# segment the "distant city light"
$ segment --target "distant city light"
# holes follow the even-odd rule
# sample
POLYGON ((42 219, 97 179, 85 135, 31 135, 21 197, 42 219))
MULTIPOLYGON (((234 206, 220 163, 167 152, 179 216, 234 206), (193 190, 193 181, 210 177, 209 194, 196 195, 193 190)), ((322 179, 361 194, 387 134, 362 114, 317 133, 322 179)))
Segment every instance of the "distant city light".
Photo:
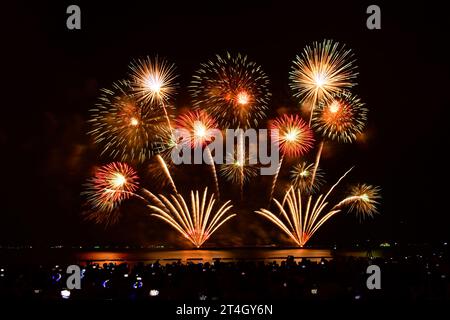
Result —
POLYGON ((61 297, 64 299, 69 299, 71 295, 71 292, 69 290, 65 289, 63 290, 61 290, 61 297))
POLYGON ((155 289, 151 289, 149 293, 150 296, 155 297, 153 296, 158 296, 159 294, 159 290, 155 289))

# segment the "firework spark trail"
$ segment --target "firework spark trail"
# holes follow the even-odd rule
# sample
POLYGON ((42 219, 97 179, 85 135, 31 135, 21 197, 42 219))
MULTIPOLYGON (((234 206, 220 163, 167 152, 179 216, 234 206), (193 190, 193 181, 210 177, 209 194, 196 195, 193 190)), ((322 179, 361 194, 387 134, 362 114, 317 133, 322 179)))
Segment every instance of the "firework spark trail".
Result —
POLYGON ((155 156, 153 162, 149 163, 147 172, 151 177, 154 185, 159 185, 159 187, 163 187, 167 183, 171 184, 172 189, 176 189, 171 176, 177 168, 172 161, 172 152, 181 150, 181 142, 177 140, 174 130, 166 126, 160 126, 155 135, 155 140, 152 144, 152 149, 155 156))
POLYGON ((311 108, 310 115, 308 122, 308 125, 311 126, 313 117, 313 113, 317 103, 318 98, 315 96, 312 100, 311 104, 311 108))
POLYGON ((284 159, 284 154, 283 154, 280 159, 276 172, 272 181, 272 185, 270 190, 269 201, 269 205, 268 203, 269 207, 272 201, 273 196, 276 185, 276 184, 278 177, 282 164, 282 163, 284 159))
POLYGON ((242 202, 244 198, 243 194, 244 182, 245 175, 244 177, 245 156, 244 136, 242 135, 244 134, 242 130, 240 130, 239 133, 238 140, 239 138, 238 147, 239 149, 237 154, 238 158, 238 161, 240 165, 239 167, 240 169, 240 177, 239 181, 240 187, 240 198, 241 202, 242 202))
POLYGON ((219 183, 215 166, 213 157, 212 156, 210 148, 207 146, 206 145, 205 150, 207 155, 210 163, 210 166, 214 180, 215 186, 215 192, 217 196, 217 199, 220 200, 220 194, 219 183))
POLYGON ((244 199, 244 185, 245 177, 244 168, 244 164, 243 164, 241 165, 240 166, 240 197, 241 203, 244 199))
POLYGON ((164 110, 165 118, 166 118, 167 126, 169 129, 169 130, 173 130, 172 125, 170 120, 169 115, 166 108, 164 101, 161 101, 161 105, 163 110, 164 110))
POLYGON ((178 192, 175 184, 173 180, 169 170, 166 163, 163 158, 160 154, 157 154, 156 157, 168 179, 172 187, 173 191, 177 194, 178 194, 178 192))
MULTIPOLYGON (((168 177, 157 156, 155 155, 153 161, 148 164, 145 168, 146 169, 145 174, 145 178, 150 179, 153 187, 159 190, 163 188, 168 185, 171 191, 173 191, 173 187, 168 177)), ((177 166, 170 162, 171 160, 170 158, 166 158, 164 154, 158 154, 163 158, 168 170, 173 178, 176 174, 177 166)))
POLYGON ((253 126, 257 126, 259 121, 265 118, 265 113, 267 109, 267 105, 271 94, 268 89, 269 80, 262 68, 255 63, 248 60, 247 56, 239 54, 235 55, 227 53, 224 56, 216 55, 214 59, 202 64, 195 74, 189 88, 194 102, 194 107, 198 109, 203 109, 216 118, 223 128, 248 128, 253 126))
POLYGON ((153 204, 159 207, 164 207, 164 203, 159 200, 159 198, 148 190, 144 188, 141 189, 142 194, 146 196, 148 199, 143 198, 147 203, 148 204, 153 204))
POLYGON ((228 211, 232 208, 230 201, 225 202, 218 210, 214 210, 215 199, 212 194, 207 203, 207 189, 206 187, 200 199, 198 191, 191 191, 191 207, 190 210, 185 200, 180 194, 172 195, 168 198, 163 195, 155 196, 158 200, 157 204, 147 206, 153 211, 152 215, 161 219, 170 225, 198 248, 201 247, 204 242, 208 240, 213 233, 236 214, 232 214, 226 215, 228 211))
POLYGON ((285 205, 281 203, 276 199, 274 200, 280 212, 281 217, 279 217, 267 209, 262 208, 254 212, 261 215, 276 225, 290 237, 298 246, 303 247, 321 226, 341 210, 335 206, 330 211, 325 214, 322 213, 328 204, 326 200, 330 194, 341 181, 352 169, 351 168, 333 185, 325 196, 321 193, 313 203, 313 196, 309 194, 306 204, 302 204, 302 198, 300 189, 295 190, 292 186, 285 195, 285 201, 288 206, 289 214, 284 207, 285 205))
POLYGON ((311 181, 311 188, 312 188, 315 182, 316 174, 319 164, 323 148, 324 144, 324 141, 322 140, 319 145, 319 148, 317 153, 316 158, 314 165, 311 181))
POLYGON ((309 123, 311 124, 312 115, 317 102, 322 98, 327 97, 344 89, 353 87, 356 83, 354 80, 357 75, 354 56, 351 50, 340 44, 331 40, 325 40, 321 42, 313 42, 312 46, 307 46, 304 50, 301 55, 296 57, 290 73, 291 84, 290 85, 296 97, 301 97, 303 101, 308 100, 312 100, 312 104, 309 123))

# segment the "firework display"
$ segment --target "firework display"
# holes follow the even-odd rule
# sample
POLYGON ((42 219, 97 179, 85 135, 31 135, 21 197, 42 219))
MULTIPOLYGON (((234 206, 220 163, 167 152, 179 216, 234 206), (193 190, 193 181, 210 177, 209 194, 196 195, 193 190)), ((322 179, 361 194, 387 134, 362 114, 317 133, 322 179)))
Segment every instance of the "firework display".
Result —
POLYGON ((225 202, 219 209, 215 210, 214 207, 216 201, 212 195, 208 199, 207 189, 206 187, 201 198, 198 191, 191 191, 190 204, 192 205, 189 207, 185 199, 179 194, 170 196, 170 198, 163 195, 159 195, 159 202, 155 205, 149 205, 149 208, 153 211, 152 215, 161 219, 169 224, 179 232, 193 244, 198 248, 219 228, 236 214, 226 214, 232 207, 229 201, 225 202))
POLYGON ((91 302, 102 304, 98 309, 104 319, 124 301, 131 302, 121 310, 129 317, 170 318, 281 318, 308 317, 308 308, 314 317, 335 317, 337 309, 365 316, 372 305, 386 317, 394 310, 379 307, 384 303, 399 307, 403 315, 409 310, 402 302, 433 304, 426 312, 432 314, 438 304, 450 302, 450 219, 445 207, 445 186, 448 98, 444 91, 450 84, 447 71, 450 65, 445 46, 449 26, 445 2, 424 3, 309 1, 161 1, 127 2, 80 1, 51 3, 5 2, 4 93, 0 138, 3 179, 0 231, 0 302, 26 301, 70 307, 91 302))
POLYGON ((290 74, 291 86, 295 96, 310 104, 309 122, 298 112, 284 113, 273 119, 266 119, 269 109, 269 80, 260 66, 244 55, 217 55, 211 60, 202 64, 195 73, 188 89, 192 98, 192 108, 181 112, 170 101, 175 96, 177 85, 174 65, 161 58, 134 60, 130 65, 129 79, 114 83, 111 90, 103 90, 98 104, 91 111, 90 123, 93 127, 90 133, 103 148, 102 153, 112 158, 144 165, 146 171, 141 182, 146 188, 138 186, 137 172, 124 162, 114 162, 97 170, 87 183, 83 195, 92 209, 87 218, 98 223, 109 224, 118 220, 119 214, 118 208, 124 201, 133 197, 140 199, 151 211, 153 216, 165 221, 198 249, 224 224, 237 214, 229 214, 234 196, 220 204, 220 175, 233 190, 239 190, 241 210, 249 205, 248 194, 255 185, 247 183, 252 179, 260 179, 257 171, 267 164, 259 160, 261 141, 248 141, 248 147, 258 149, 257 157, 247 149, 245 130, 237 130, 233 139, 215 139, 229 129, 256 129, 266 124, 265 142, 270 141, 278 154, 274 163, 267 208, 254 211, 271 222, 289 236, 298 246, 303 247, 320 228, 335 215, 347 209, 362 220, 378 212, 380 188, 366 184, 358 184, 352 187, 348 196, 331 208, 329 204, 332 192, 349 173, 351 168, 324 194, 321 190, 325 185, 323 165, 319 166, 324 143, 353 143, 366 126, 368 109, 359 97, 349 90, 356 85, 356 67, 353 52, 342 45, 329 39, 307 46, 296 60, 290 74), (177 167, 173 154, 191 155, 200 149, 205 164, 209 166, 213 180, 202 180, 205 186, 189 186, 194 174, 185 166, 177 167), (209 145, 214 142, 226 145, 225 162, 215 163, 224 156, 209 145), (214 185, 214 194, 208 196, 208 184, 214 185), (182 195, 188 189, 191 197, 187 200, 182 195), (317 155, 310 153, 317 141, 317 155), (238 144, 229 149, 228 140, 238 144), (276 182, 287 177, 280 188, 276 182), (273 196, 282 193, 284 197, 277 199, 273 196), (171 187, 161 191, 166 184, 171 187))
POLYGON ((268 108, 267 106, 271 94, 268 89, 269 79, 263 71, 261 67, 247 58, 247 56, 239 54, 235 55, 228 53, 222 56, 216 55, 214 59, 202 64, 194 76, 190 86, 190 91, 196 108, 205 110, 217 119, 222 128, 243 128, 256 127, 260 121, 264 119, 268 108))

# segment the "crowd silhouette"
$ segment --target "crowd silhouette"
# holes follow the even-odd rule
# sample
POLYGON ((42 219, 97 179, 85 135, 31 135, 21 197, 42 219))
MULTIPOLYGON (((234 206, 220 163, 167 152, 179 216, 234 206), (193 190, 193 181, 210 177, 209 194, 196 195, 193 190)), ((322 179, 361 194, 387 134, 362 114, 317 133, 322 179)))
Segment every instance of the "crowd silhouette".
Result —
POLYGON ((0 266, 0 298, 43 300, 49 301, 65 299, 78 300, 108 300, 223 301, 227 300, 244 301, 250 300, 269 301, 275 300, 334 301, 433 301, 450 300, 449 263, 447 254, 433 253, 425 256, 420 254, 379 258, 335 257, 331 259, 295 259, 291 256, 280 262, 272 262, 252 260, 244 261, 227 261, 215 260, 211 262, 162 262, 125 264, 106 263, 102 264, 88 262, 81 266, 81 289, 67 290, 66 265, 20 265, 0 266), (381 270, 381 289, 369 290, 366 283, 368 276, 367 267, 372 264, 379 266, 381 270))

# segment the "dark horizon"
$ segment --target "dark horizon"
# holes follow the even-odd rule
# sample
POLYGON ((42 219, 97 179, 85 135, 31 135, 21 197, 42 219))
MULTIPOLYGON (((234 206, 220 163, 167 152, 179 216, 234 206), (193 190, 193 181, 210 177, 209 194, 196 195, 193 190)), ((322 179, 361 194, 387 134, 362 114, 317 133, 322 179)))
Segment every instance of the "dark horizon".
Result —
MULTIPOLYGON (((17 3, 2 22, 5 43, 2 60, 6 63, 4 114, 1 118, 0 137, 2 176, 0 214, 0 244, 28 244, 32 245, 118 243, 140 244, 163 243, 179 244, 182 240, 168 226, 150 217, 133 202, 125 204, 126 213, 118 225, 108 229, 82 220, 83 200, 79 193, 94 167, 111 161, 102 156, 87 134, 88 111, 97 101, 99 90, 126 76, 129 63, 132 59, 159 54, 177 65, 180 87, 174 102, 178 109, 191 104, 187 86, 199 64, 217 53, 242 52, 261 65, 270 79, 272 96, 268 118, 273 118, 280 107, 296 110, 297 100, 290 95, 288 75, 292 61, 305 45, 317 40, 332 39, 346 44, 356 55, 359 74, 355 92, 364 100, 370 111, 366 130, 367 142, 347 146, 335 143, 330 151, 335 157, 324 157, 322 168, 327 172, 327 181, 332 182, 355 163, 356 169, 348 182, 365 182, 382 187, 381 214, 361 224, 351 215, 343 214, 326 224, 307 245, 326 243, 353 243, 367 239, 375 241, 393 240, 418 243, 449 239, 450 218, 443 206, 447 191, 445 186, 447 161, 444 155, 449 136, 447 129, 449 70, 448 54, 445 47, 448 25, 443 7, 412 4, 388 4, 377 2, 382 11, 382 30, 368 30, 365 25, 368 2, 348 1, 338 4, 263 1, 253 4, 241 4, 236 1, 219 1, 213 6, 204 2, 178 4, 168 1, 155 3, 118 3, 77 1, 82 11, 82 30, 67 31, 65 9, 71 3, 64 1, 60 3, 17 3)), ((276 228, 247 210, 259 204, 262 187, 254 183, 249 203, 235 219, 214 235, 213 243, 250 245, 277 242, 282 246, 290 245, 276 228)), ((181 174, 179 182, 192 178, 181 174)))

